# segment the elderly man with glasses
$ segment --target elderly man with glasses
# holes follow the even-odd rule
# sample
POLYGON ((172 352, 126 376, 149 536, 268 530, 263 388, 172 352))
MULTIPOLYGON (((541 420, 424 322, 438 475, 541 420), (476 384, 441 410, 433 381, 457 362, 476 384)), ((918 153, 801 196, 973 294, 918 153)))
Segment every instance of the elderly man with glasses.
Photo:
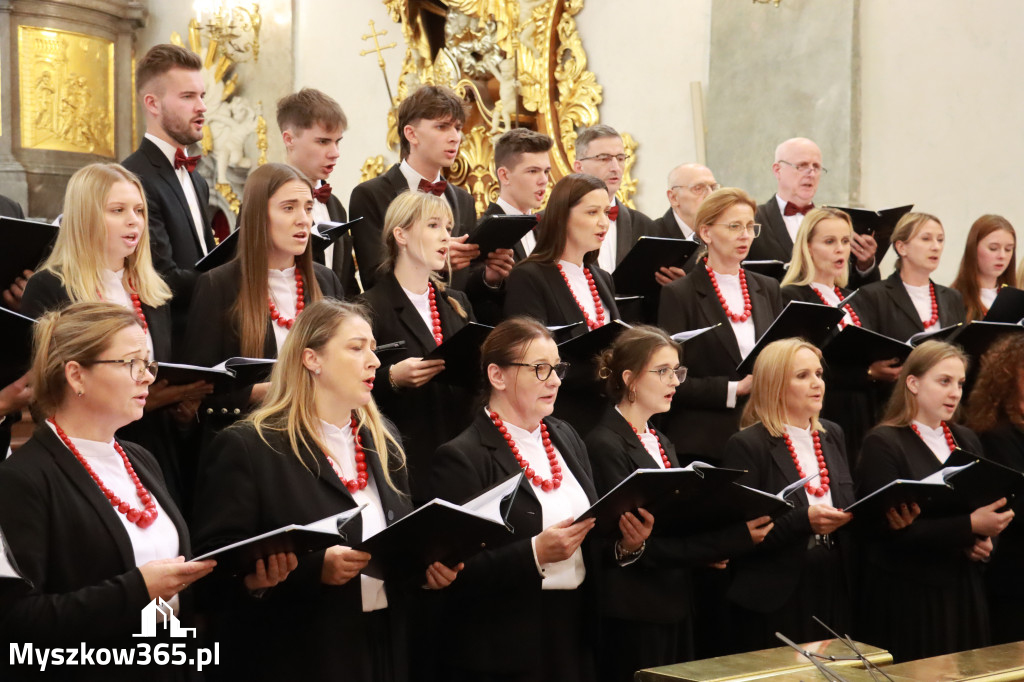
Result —
MULTIPOLYGON (((764 226, 760 237, 751 245, 749 260, 777 260, 788 263, 791 259, 795 236, 805 214, 815 207, 813 202, 820 181, 829 171, 822 166, 822 152, 815 142, 806 138, 792 138, 781 143, 776 149, 772 171, 777 181, 777 193, 765 203, 758 206, 754 220, 764 226)), ((852 249, 850 285, 852 289, 880 278, 875 260, 876 244, 872 236, 855 234, 852 249)))
POLYGON ((670 207, 663 216, 655 221, 663 236, 686 239, 701 242, 696 233, 694 223, 697 211, 707 196, 720 187, 710 169, 698 163, 688 163, 677 166, 669 172, 667 180, 668 189, 666 193, 670 207))

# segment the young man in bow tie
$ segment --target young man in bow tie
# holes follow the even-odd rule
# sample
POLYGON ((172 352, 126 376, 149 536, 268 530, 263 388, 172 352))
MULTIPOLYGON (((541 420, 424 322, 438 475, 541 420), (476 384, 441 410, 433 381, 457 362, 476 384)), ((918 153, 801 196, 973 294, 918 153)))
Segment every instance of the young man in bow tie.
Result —
POLYGON ((139 176, 146 195, 151 254, 155 267, 171 288, 174 295, 171 304, 172 324, 175 341, 182 338, 193 287, 197 278, 194 264, 215 246, 208 215, 209 191, 207 183, 196 170, 200 156, 189 156, 187 147, 201 140, 206 108, 204 101, 205 89, 200 58, 188 49, 170 44, 155 45, 138 63, 136 75, 137 95, 143 106, 147 131, 138 149, 123 161, 123 166, 139 176))
MULTIPOLYGON (((298 169, 314 183, 313 221, 315 225, 326 221, 343 222, 347 220, 345 209, 327 181, 340 156, 339 145, 347 129, 347 118, 337 101, 317 89, 305 88, 281 99, 277 102, 277 121, 286 151, 286 163, 298 169)), ((360 293, 356 278, 353 256, 353 236, 347 233, 326 249, 320 262, 332 268, 338 276, 348 297, 354 297, 360 293)), ((360 229, 359 223, 352 229, 360 229)))
MULTIPOLYGON (((761 235, 752 242, 748 258, 752 260, 777 260, 788 263, 791 259, 795 237, 805 214, 815 207, 813 202, 821 177, 828 172, 822 165, 822 154, 817 144, 808 138, 792 138, 781 143, 776 149, 772 169, 777 181, 777 192, 769 201, 758 206, 754 221, 762 225, 761 235)), ((849 285, 853 288, 880 279, 875 260, 876 244, 872 236, 855 234, 852 243, 849 285)))

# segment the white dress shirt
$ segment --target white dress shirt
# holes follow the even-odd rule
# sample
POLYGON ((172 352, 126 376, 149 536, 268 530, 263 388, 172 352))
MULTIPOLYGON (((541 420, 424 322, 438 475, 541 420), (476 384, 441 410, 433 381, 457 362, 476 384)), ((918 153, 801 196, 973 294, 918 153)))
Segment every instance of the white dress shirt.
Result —
MULTIPOLYGON (((591 321, 597 323, 596 305, 585 274, 582 267, 568 261, 560 260, 559 263, 562 267, 562 271, 568 281, 570 290, 584 310, 591 321)), ((601 302, 605 310, 604 319, 604 324, 610 322, 606 304, 601 302)))
MULTIPOLYGON (((295 319, 297 315, 297 289, 295 279, 295 266, 281 270, 269 269, 268 274, 268 292, 278 311, 281 316, 288 319, 295 319)), ((279 354, 290 330, 286 327, 280 325, 275 321, 271 319, 271 325, 274 333, 279 354)))
MULTIPOLYGON (((524 235, 520 242, 526 255, 529 256, 532 252, 536 245, 536 238, 533 229, 524 235)), ((495 203, 508 215, 526 215, 525 213, 512 205, 500 196, 495 203)))
MULTIPOLYGON (((786 431, 789 436, 801 468, 805 476, 821 472, 814 450, 813 439, 810 428, 801 428, 787 424, 786 431)), ((819 505, 825 505, 832 506, 831 489, 822 496, 817 496, 805 491, 810 506, 819 505)), ((809 481, 810 486, 821 487, 820 477, 809 481)))
POLYGON ((694 230, 682 220, 682 219, 673 209, 672 214, 683 236, 683 238, 692 241, 696 241, 695 237, 696 235, 694 230))
POLYGON ((429 295, 430 290, 429 287, 421 294, 417 294, 402 287, 403 291, 413 305, 419 315, 423 320, 426 327, 433 337, 433 326, 430 308, 429 295))
MULTIPOLYGON (((923 325, 931 319, 933 313, 932 308, 930 289, 930 284, 919 286, 912 286, 903 281, 903 284, 914 306, 923 325)), ((932 326, 939 325, 937 321, 932 326)))
POLYGON ((998 288, 981 288, 979 293, 982 305, 987 309, 990 309, 998 293, 998 288))
POLYGON ((426 178, 420 174, 408 163, 407 159, 403 159, 400 164, 399 168, 406 180, 411 190, 418 190, 420 181, 423 180, 433 183, 444 179, 439 170, 435 178, 431 179, 426 178))
MULTIPOLYGON (((644 448, 651 457, 655 463, 657 468, 666 469, 665 465, 661 455, 661 447, 657 437, 648 428, 646 431, 638 434, 639 439, 644 448)), ((622 414, 617 405, 615 409, 620 415, 622 414)))
POLYGON ((946 440, 944 431, 941 425, 937 428, 932 428, 914 419, 913 423, 917 428, 922 440, 928 448, 935 456, 940 463, 944 464, 951 454, 948 442, 946 440))
MULTIPOLYGON (((617 264, 617 221, 610 220, 608 229, 598 254, 597 264, 604 270, 609 273, 614 272, 617 264)), ((616 200, 612 202, 612 206, 619 205, 619 213, 625 211, 626 207, 618 204, 616 200)))
POLYGON ((775 196, 788 233, 795 245, 796 240, 796 236, 805 214, 800 213, 789 216, 785 216, 785 209, 788 202, 777 195, 775 196))
MULTIPOLYGON (((835 293, 835 289, 813 281, 810 286, 823 298, 827 305, 838 307, 841 302, 839 296, 835 293)), ((840 327, 842 328, 852 323, 852 317, 847 309, 843 308, 844 312, 844 316, 841 322, 840 327)))
MULTIPOLYGON (((715 276, 719 289, 727 304, 730 311, 735 314, 741 314, 744 308, 744 301, 738 275, 728 275, 716 272, 715 276)), ((735 322, 729 317, 729 323, 736 339, 741 357, 746 357, 756 344, 756 331, 752 314, 748 319, 742 322, 735 322)), ((737 386, 739 382, 729 381, 727 387, 727 408, 735 407, 737 403, 737 386)))
MULTIPOLYGON (((199 200, 193 184, 186 167, 182 167, 174 171, 179 181, 187 201, 200 248, 204 256, 208 253, 206 242, 203 230, 204 224, 202 217, 202 210, 199 205, 199 200)), ((175 155, 177 148, 150 133, 146 133, 145 137, 155 144, 168 159, 173 171, 175 155)))

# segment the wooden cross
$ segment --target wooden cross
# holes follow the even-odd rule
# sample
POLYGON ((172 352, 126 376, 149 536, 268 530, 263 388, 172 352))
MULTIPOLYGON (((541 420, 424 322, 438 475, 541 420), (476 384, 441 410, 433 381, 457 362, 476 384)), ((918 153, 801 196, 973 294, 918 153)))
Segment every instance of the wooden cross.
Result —
POLYGON ((360 51, 360 56, 365 56, 375 52, 378 57, 378 64, 382 71, 389 97, 389 102, 394 102, 389 83, 388 83, 384 60, 382 54, 382 50, 396 47, 395 41, 385 46, 381 46, 378 41, 378 37, 386 36, 387 30, 377 31, 373 19, 369 21, 371 32, 362 36, 362 40, 366 41, 372 38, 374 43, 374 48, 360 51))

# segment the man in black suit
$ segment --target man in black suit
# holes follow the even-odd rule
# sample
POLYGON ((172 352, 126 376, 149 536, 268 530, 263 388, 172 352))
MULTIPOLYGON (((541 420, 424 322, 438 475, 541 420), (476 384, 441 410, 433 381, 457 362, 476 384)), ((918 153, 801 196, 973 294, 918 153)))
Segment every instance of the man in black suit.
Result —
MULTIPOLYGON (((346 222, 346 212, 339 199, 332 194, 332 189, 327 180, 340 156, 339 145, 347 128, 347 118, 339 104, 332 98, 319 90, 304 88, 298 92, 281 98, 277 104, 277 119, 286 151, 286 162, 304 173, 315 184, 313 215, 314 225, 327 221, 346 222)), ((352 234, 347 234, 326 249, 321 263, 330 266, 337 275, 348 297, 353 298, 361 292, 357 283, 352 248, 352 234)))
POLYGON ((138 149, 121 164, 139 176, 147 198, 151 254, 155 267, 171 288, 174 295, 171 306, 173 335, 178 340, 183 333, 192 291, 197 278, 194 264, 215 246, 207 210, 210 188, 195 169, 200 157, 187 155, 186 148, 202 139, 205 107, 205 88, 201 72, 202 62, 196 54, 182 47, 163 43, 153 47, 138 63, 136 77, 137 94, 143 105, 146 122, 146 134, 138 149))
MULTIPOLYGON (((813 202, 821 177, 828 172, 822 165, 822 154, 817 144, 806 138, 792 138, 781 143, 776 149, 772 170, 777 180, 777 192, 770 200, 758 206, 754 221, 762 225, 761 234, 753 243, 748 256, 748 260, 777 260, 787 263, 791 260, 795 237, 805 214, 815 207, 813 202)), ((875 255, 877 246, 873 236, 855 234, 851 244, 850 287, 854 289, 864 284, 879 280, 879 275, 875 255)))
MULTIPOLYGON (((610 226, 598 258, 598 265, 611 274, 641 236, 666 236, 659 233, 654 221, 638 210, 628 208, 615 197, 621 185, 627 160, 621 135, 610 125, 598 124, 583 130, 578 136, 575 145, 575 160, 573 166, 575 172, 590 174, 604 181, 608 189, 611 206, 609 213, 610 226)), ((663 285, 685 275, 681 268, 663 268, 655 275, 659 283, 663 285)))
MULTIPOLYGON (((397 121, 402 161, 392 166, 382 175, 357 185, 352 192, 349 208, 353 218, 362 217, 363 221, 353 235, 355 254, 364 290, 369 290, 376 280, 377 271, 384 258, 382 232, 387 208, 398 194, 409 189, 427 191, 445 197, 452 209, 454 219, 453 238, 449 243, 449 253, 453 270, 463 270, 479 253, 478 247, 464 244, 476 221, 475 202, 468 192, 447 183, 440 171, 451 167, 457 157, 466 116, 463 102, 450 88, 425 84, 406 97, 399 106, 397 121)), ((500 282, 500 276, 490 264, 484 271, 493 284, 500 282)), ((468 288, 465 275, 459 275, 453 282, 457 288, 468 288)), ((501 259, 505 276, 512 265, 511 254, 501 259)))
MULTIPOLYGON (((708 195, 720 187, 710 169, 698 163, 690 163, 677 166, 669 172, 667 180, 668 187, 666 193, 670 206, 664 215, 654 221, 656 229, 661 236, 686 239, 702 245, 695 223, 696 212, 708 195)), ((688 275, 699 259, 696 257, 701 253, 699 249, 696 255, 687 261, 683 268, 688 275)))

